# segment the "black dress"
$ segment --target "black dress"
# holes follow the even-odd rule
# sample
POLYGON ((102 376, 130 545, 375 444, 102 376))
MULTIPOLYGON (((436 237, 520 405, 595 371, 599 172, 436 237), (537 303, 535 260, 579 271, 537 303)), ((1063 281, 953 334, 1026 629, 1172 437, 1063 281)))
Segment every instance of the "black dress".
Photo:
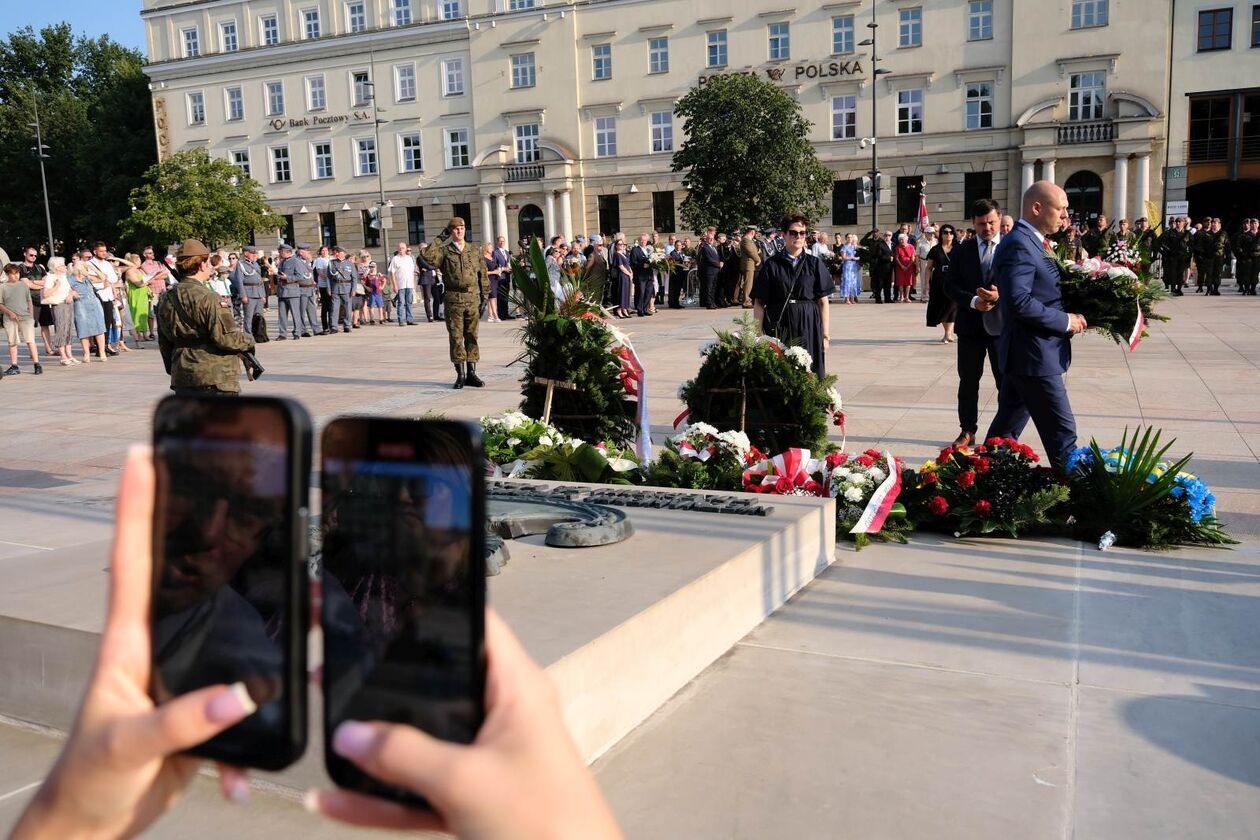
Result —
POLYGON ((927 326, 934 327, 946 322, 953 323, 956 317, 956 304, 945 291, 949 276, 953 249, 948 253, 939 243, 928 252, 927 259, 932 265, 932 272, 929 281, 929 296, 926 317, 927 326))
POLYGON ((804 252, 794 266, 786 251, 782 251, 769 258, 758 272, 753 284, 751 297, 761 302, 764 308, 763 332, 790 345, 800 344, 813 358, 813 371, 820 377, 825 376, 825 357, 822 333, 822 319, 818 301, 826 299, 834 287, 830 273, 821 259, 804 252))

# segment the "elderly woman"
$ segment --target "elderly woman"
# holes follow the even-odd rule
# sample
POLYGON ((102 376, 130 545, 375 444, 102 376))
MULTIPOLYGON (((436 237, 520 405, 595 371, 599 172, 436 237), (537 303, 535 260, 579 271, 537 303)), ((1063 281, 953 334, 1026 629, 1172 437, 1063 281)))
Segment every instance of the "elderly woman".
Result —
POLYGON ((54 323, 52 334, 52 342, 55 352, 59 355, 61 366, 68 366, 79 364, 72 356, 72 332, 74 323, 73 304, 71 297, 71 289, 67 275, 66 261, 60 257, 53 257, 48 260, 47 270, 41 295, 41 305, 51 311, 54 323))
POLYGON ((825 376, 825 355, 829 339, 829 297, 834 287, 829 270, 820 259, 806 252, 805 244, 810 225, 807 217, 798 213, 784 218, 780 227, 784 231, 785 247, 764 262, 755 279, 751 294, 754 306, 754 319, 760 322, 764 333, 788 344, 799 344, 811 355, 813 372, 820 377, 825 376))
POLYGON ((858 254, 859 242, 857 234, 850 233, 845 236, 845 241, 839 252, 843 261, 840 273, 840 296, 844 298, 847 305, 857 305, 861 292, 861 259, 858 254))
POLYGON ((86 270, 90 252, 72 267, 68 280, 70 287, 75 331, 79 338, 83 353, 83 362, 91 362, 91 345, 95 344, 99 361, 104 362, 107 358, 105 342, 106 323, 102 305, 89 278, 86 270))
POLYGON ((915 248, 909 241, 909 236, 904 233, 898 233, 896 240, 896 245, 893 254, 894 285, 896 289, 898 302, 910 303, 909 293, 914 284, 916 278, 918 257, 915 248))

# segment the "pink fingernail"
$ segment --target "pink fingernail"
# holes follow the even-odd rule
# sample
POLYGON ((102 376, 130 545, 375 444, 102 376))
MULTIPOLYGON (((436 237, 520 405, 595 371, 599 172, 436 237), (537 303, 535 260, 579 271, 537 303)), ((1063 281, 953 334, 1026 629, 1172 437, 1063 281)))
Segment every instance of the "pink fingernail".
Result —
POLYGON ((228 796, 231 801, 238 804, 243 804, 248 802, 250 798, 250 786, 246 778, 240 777, 235 777, 230 780, 228 784, 228 796))
POLYGON ((320 813, 319 800, 319 792, 313 788, 305 792, 302 802, 304 809, 312 813, 320 813))
POLYGON ((340 725, 334 733, 333 746, 335 751, 342 756, 348 758, 358 758, 366 754, 374 738, 373 728, 364 723, 353 721, 347 721, 340 725))
POLYGON ((211 699, 206 707, 206 715, 208 720, 215 723, 223 723, 236 722, 253 713, 258 708, 250 696, 243 682, 237 682, 211 699))

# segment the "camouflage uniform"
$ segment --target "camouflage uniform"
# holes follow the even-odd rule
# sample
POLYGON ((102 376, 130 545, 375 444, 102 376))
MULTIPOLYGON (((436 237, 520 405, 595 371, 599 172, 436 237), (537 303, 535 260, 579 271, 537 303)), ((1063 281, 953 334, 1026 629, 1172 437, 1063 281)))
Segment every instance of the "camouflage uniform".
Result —
MULTIPOLYGON (((487 270, 479 249, 466 241, 462 251, 448 238, 440 237, 424 250, 423 258, 441 272, 445 288, 444 301, 451 359, 457 370, 456 387, 462 387, 464 380, 464 365, 468 365, 468 384, 476 385, 480 383, 475 372, 475 365, 479 361, 478 330, 481 310, 489 296, 489 280, 487 270)), ((464 226, 463 220, 455 217, 449 227, 464 226)))
POLYGON ((254 351, 254 338, 239 331, 233 317, 231 301, 221 297, 204 282, 188 278, 160 297, 157 309, 157 321, 159 348, 166 368, 171 377, 171 391, 189 390, 239 393, 240 353, 254 351))

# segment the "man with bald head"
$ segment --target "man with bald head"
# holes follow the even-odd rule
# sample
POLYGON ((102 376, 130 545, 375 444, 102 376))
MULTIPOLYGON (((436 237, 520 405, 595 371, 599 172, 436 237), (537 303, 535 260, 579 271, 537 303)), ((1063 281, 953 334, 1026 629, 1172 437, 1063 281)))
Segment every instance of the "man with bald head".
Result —
POLYGON ((1013 217, 1009 215, 1002 215, 1000 223, 1000 235, 1004 237, 1010 234, 1016 223, 1013 217))
POLYGON ((993 273, 998 282, 1001 331, 998 340, 998 355, 1002 376, 997 413, 985 437, 1019 437, 1030 416, 1050 459, 1061 465, 1077 444, 1076 426, 1063 379, 1071 363, 1070 337, 1088 328, 1083 315, 1066 313, 1059 288, 1059 270, 1047 238, 1068 224, 1068 202, 1064 190, 1049 181, 1036 181, 1023 196, 1021 219, 1008 237, 1003 238, 995 253, 993 273))

